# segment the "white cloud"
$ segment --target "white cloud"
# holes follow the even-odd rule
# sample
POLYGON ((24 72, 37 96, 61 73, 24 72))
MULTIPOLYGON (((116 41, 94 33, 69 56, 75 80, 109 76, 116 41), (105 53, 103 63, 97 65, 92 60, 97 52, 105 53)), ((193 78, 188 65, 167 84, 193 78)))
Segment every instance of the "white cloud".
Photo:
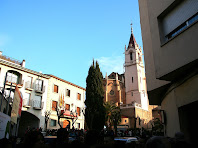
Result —
POLYGON ((101 70, 103 74, 104 77, 106 75, 106 71, 108 75, 113 72, 116 72, 120 74, 124 72, 123 69, 124 60, 124 56, 114 56, 114 55, 110 57, 101 57, 96 59, 98 62, 101 70))

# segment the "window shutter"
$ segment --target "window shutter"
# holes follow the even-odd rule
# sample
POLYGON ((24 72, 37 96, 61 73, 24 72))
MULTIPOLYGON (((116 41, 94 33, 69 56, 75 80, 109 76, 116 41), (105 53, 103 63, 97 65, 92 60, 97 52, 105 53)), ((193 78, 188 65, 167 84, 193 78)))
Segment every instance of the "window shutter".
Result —
POLYGON ((191 17, 198 12, 198 1, 196 0, 187 0, 182 2, 171 11, 162 19, 163 29, 164 31, 164 35, 166 35, 168 34, 179 26, 186 21, 191 17))

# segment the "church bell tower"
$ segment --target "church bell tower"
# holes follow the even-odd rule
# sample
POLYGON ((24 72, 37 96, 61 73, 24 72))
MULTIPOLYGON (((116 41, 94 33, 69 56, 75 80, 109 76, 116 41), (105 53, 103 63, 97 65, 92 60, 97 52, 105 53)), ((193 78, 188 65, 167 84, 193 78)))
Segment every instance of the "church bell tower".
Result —
POLYGON ((148 110, 148 100, 146 86, 146 80, 144 67, 142 59, 142 50, 136 42, 133 32, 132 25, 131 26, 131 34, 129 42, 128 47, 125 46, 125 65, 124 63, 125 69, 125 79, 126 97, 126 104, 136 103, 143 109, 148 110))

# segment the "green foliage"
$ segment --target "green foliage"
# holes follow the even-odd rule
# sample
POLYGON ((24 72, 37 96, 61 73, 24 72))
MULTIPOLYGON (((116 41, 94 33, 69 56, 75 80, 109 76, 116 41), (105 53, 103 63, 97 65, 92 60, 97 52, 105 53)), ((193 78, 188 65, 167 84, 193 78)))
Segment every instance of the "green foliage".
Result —
POLYGON ((100 71, 99 65, 97 61, 96 60, 96 65, 93 60, 93 64, 90 66, 88 74, 86 81, 86 98, 85 103, 86 107, 85 114, 85 118, 88 128, 92 130, 100 130, 104 127, 105 117, 105 109, 103 105, 104 92, 103 87, 103 77, 101 72, 100 71))
POLYGON ((120 108, 114 104, 109 102, 105 102, 104 105, 106 113, 105 118, 105 124, 107 127, 107 128, 111 129, 111 126, 114 125, 114 129, 116 130, 117 129, 117 125, 121 122, 121 115, 120 108))
POLYGON ((153 127, 153 131, 155 134, 156 135, 163 135, 163 125, 160 120, 159 118, 155 118, 153 121, 154 125, 153 127))

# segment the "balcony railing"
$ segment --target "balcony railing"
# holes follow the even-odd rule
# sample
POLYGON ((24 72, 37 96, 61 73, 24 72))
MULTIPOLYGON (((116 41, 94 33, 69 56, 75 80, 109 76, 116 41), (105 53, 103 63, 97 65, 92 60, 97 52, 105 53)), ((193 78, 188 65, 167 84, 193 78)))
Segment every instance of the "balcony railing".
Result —
POLYGON ((0 59, 2 59, 19 65, 22 63, 20 61, 10 57, 4 55, 0 55, 0 59))
POLYGON ((120 109, 128 108, 137 107, 141 107, 141 104, 135 103, 131 103, 129 104, 124 104, 120 105, 120 109))
POLYGON ((18 77, 7 76, 7 80, 6 78, 7 82, 8 82, 17 84, 18 80, 18 77))
POLYGON ((18 79, 20 78, 17 77, 7 76, 6 80, 6 84, 9 85, 11 85, 11 82, 13 86, 19 85, 18 86, 18 87, 22 87, 24 82, 24 80, 20 82, 18 79))
POLYGON ((44 102, 43 102, 40 100, 33 100, 32 103, 33 108, 39 110, 43 109, 44 102))
POLYGON ((40 93, 44 93, 45 91, 45 86, 39 84, 35 84, 35 92, 40 93))

